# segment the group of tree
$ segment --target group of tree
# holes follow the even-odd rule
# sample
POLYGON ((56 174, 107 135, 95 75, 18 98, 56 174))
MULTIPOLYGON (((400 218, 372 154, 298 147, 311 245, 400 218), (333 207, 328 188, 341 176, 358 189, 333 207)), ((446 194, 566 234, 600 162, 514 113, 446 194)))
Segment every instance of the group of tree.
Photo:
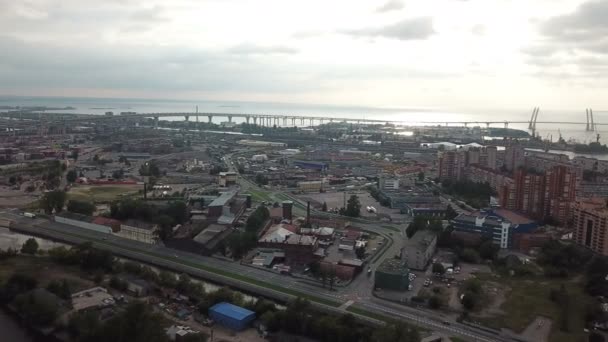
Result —
POLYGON ((259 185, 267 185, 269 182, 268 177, 262 174, 257 174, 255 177, 255 182, 259 185))
POLYGON ((259 206, 248 218, 245 225, 245 230, 249 232, 258 232, 262 228, 269 218, 270 216, 269 210, 264 206, 259 206))
POLYGON ((490 197, 495 195, 496 193, 487 182, 485 183, 478 183, 467 180, 459 181, 447 180, 446 178, 441 184, 445 193, 461 198, 470 205, 479 208, 486 207, 489 203, 490 197))
POLYGON ((225 246, 227 246, 230 250, 232 257, 237 259, 241 257, 250 250, 256 246, 258 238, 258 232, 264 227, 270 216, 268 209, 264 206, 259 206, 248 218, 246 222, 244 231, 235 231, 227 238, 225 246))
MULTIPOLYGON (((100 319, 98 311, 91 311, 75 313, 69 318, 68 329, 72 338, 78 342, 104 342, 108 341, 119 342, 169 342, 169 336, 164 332, 165 319, 149 305, 139 301, 135 301, 127 306, 124 311, 118 313, 111 318, 105 321, 100 319)), ((196 341, 206 341, 202 334, 190 334, 185 336, 182 340, 189 342, 196 341)))
POLYGON ((66 165, 62 163, 58 160, 53 160, 44 164, 45 166, 41 179, 45 182, 45 186, 47 190, 51 190, 56 189, 60 185, 66 165))
POLYGON ((264 126, 256 124, 242 123, 239 130, 243 133, 252 134, 261 134, 284 133, 293 133, 298 131, 298 127, 279 127, 275 125, 271 126, 264 126))
POLYGON ((209 174, 212 175, 217 175, 221 172, 226 172, 227 170, 228 169, 224 166, 220 165, 213 165, 209 170, 209 174))
POLYGON ((57 317, 60 303, 58 297, 45 289, 38 288, 38 281, 31 275, 20 273, 14 273, 0 288, 0 300, 5 304, 12 304, 24 319, 26 323, 37 326, 47 326, 53 323, 57 317))
POLYGON ((62 211, 64 207, 67 196, 65 191, 59 190, 55 190, 51 191, 48 191, 44 193, 40 200, 40 206, 47 214, 58 213, 62 211))
POLYGON ((131 164, 129 160, 124 156, 120 156, 118 160, 119 163, 123 163, 126 166, 131 166, 131 164))
POLYGON ((22 246, 21 251, 21 253, 29 254, 31 255, 35 255, 38 251, 39 245, 35 238, 30 238, 26 240, 22 246))
POLYGON ((559 314, 558 325, 560 330, 566 332, 570 332, 572 323, 572 314, 571 310, 572 304, 572 299, 567 290, 564 284, 561 284, 559 290, 555 289, 551 289, 549 295, 551 300, 556 304, 559 309, 559 314))
POLYGON ((58 263, 66 265, 76 265, 80 266, 82 270, 89 272, 103 271, 108 272, 112 271, 114 266, 115 260, 111 253, 93 248, 91 243, 87 242, 74 246, 69 249, 63 246, 53 248, 48 250, 48 253, 52 260, 58 263))
POLYGON ((73 170, 69 170, 66 174, 66 179, 68 183, 73 183, 77 180, 78 176, 78 174, 76 170, 72 169, 73 170))
POLYGON ((10 248, 6 249, 8 250, 4 250, 0 249, 0 261, 6 260, 14 257, 18 254, 16 249, 10 248))
POLYGON ((96 207, 93 203, 85 201, 73 200, 69 200, 67 206, 67 210, 70 212, 76 213, 84 215, 90 216, 95 212, 96 208, 96 207))
POLYGON ((466 311, 471 311, 478 310, 481 306, 484 301, 484 296, 485 296, 481 282, 477 279, 469 279, 463 284, 462 289, 462 293, 463 295, 462 300, 462 304, 466 311))
POLYGON ((443 225, 440 219, 432 217, 421 215, 417 215, 409 225, 406 229, 406 234, 408 238, 411 238, 417 231, 422 230, 429 230, 438 234, 443 231, 443 225))
POLYGON ((339 316, 325 314, 315 310, 308 301, 298 298, 288 303, 285 310, 267 311, 259 318, 272 333, 281 330, 292 334, 309 337, 321 342, 348 341, 367 341, 378 342, 382 341, 409 342, 420 341, 419 333, 415 328, 401 323, 393 324, 388 324, 378 328, 373 328, 360 324, 350 313, 339 316))
POLYGON ((160 168, 158 166, 154 160, 152 160, 142 164, 139 169, 139 173, 141 176, 145 176, 158 178, 161 174, 160 168))
POLYGON ((164 206, 160 207, 139 199, 125 199, 111 204, 110 209, 110 217, 120 220, 137 219, 147 222, 159 225, 158 235, 161 240, 165 240, 171 237, 172 228, 176 225, 185 223, 189 218, 188 208, 185 202, 180 200, 170 202, 164 206))
POLYGON ((539 264, 543 265, 546 275, 556 277, 568 277, 572 272, 577 272, 584 268, 591 260, 593 256, 591 251, 581 246, 570 243, 565 243, 555 240, 551 240, 543 245, 537 260, 539 264))
POLYGON ((385 198, 380 195, 380 191, 377 186, 371 186, 367 189, 369 189, 370 193, 371 196, 375 199, 383 206, 390 207, 390 201, 386 198, 385 198))
POLYGON ((350 217, 358 217, 360 216, 361 204, 357 195, 351 195, 347 202, 346 207, 347 208, 341 208, 339 213, 342 215, 350 217))

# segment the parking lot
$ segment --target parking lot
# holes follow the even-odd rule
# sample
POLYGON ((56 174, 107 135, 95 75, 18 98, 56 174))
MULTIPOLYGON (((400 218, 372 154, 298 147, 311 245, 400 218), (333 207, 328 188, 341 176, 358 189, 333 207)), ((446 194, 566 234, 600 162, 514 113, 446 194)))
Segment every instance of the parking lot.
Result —
POLYGON ((316 193, 310 193, 295 195, 304 201, 317 202, 320 206, 325 202, 329 210, 344 207, 349 198, 353 195, 357 195, 361 205, 361 210, 360 214, 362 217, 373 218, 380 216, 389 216, 394 220, 403 220, 409 216, 407 215, 401 214, 399 210, 386 207, 384 207, 366 191, 355 191, 335 192, 316 193), (376 209, 376 213, 368 212, 367 207, 373 207, 376 209))

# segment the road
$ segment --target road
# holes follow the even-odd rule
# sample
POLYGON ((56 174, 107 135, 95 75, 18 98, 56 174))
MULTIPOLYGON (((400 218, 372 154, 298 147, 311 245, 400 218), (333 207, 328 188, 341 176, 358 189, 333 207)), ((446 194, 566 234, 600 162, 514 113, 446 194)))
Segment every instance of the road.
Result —
POLYGON ((371 297, 361 298, 348 307, 335 308, 349 302, 350 298, 347 291, 330 291, 296 278, 282 275, 228 261, 187 253, 156 245, 150 245, 72 226, 58 223, 39 218, 35 219, 26 218, 13 212, 0 212, 0 217, 13 221, 13 227, 19 227, 20 230, 76 244, 88 241, 92 242, 96 248, 103 249, 124 257, 190 274, 194 276, 232 286, 265 296, 283 298, 287 300, 300 293, 313 298, 312 303, 329 311, 355 314, 360 318, 372 321, 375 314, 392 318, 396 317, 425 328, 442 332, 449 335, 462 337, 467 340, 489 342, 493 341, 508 342, 513 341, 479 329, 474 328, 454 322, 445 323, 436 313, 403 306, 371 297), (372 314, 358 314, 363 310, 372 314))

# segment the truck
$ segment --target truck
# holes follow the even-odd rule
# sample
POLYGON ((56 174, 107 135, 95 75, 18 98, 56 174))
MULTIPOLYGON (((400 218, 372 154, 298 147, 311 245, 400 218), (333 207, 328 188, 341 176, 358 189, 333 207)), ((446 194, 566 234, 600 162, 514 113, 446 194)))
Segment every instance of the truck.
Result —
POLYGON ((36 214, 29 212, 25 212, 24 211, 23 216, 30 218, 32 218, 32 219, 36 217, 36 214))

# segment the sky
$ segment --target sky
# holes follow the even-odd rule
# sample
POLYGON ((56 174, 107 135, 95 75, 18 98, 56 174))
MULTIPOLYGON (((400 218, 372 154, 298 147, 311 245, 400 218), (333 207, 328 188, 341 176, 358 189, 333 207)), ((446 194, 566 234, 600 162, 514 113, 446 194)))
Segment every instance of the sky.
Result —
POLYGON ((175 0, 167 1, 103 0, 0 0, 0 95, 110 97, 258 101, 398 108, 435 108, 452 109, 475 108, 531 108, 535 106, 563 109, 608 109, 608 0, 391 0, 387 1, 341 0, 175 0))

